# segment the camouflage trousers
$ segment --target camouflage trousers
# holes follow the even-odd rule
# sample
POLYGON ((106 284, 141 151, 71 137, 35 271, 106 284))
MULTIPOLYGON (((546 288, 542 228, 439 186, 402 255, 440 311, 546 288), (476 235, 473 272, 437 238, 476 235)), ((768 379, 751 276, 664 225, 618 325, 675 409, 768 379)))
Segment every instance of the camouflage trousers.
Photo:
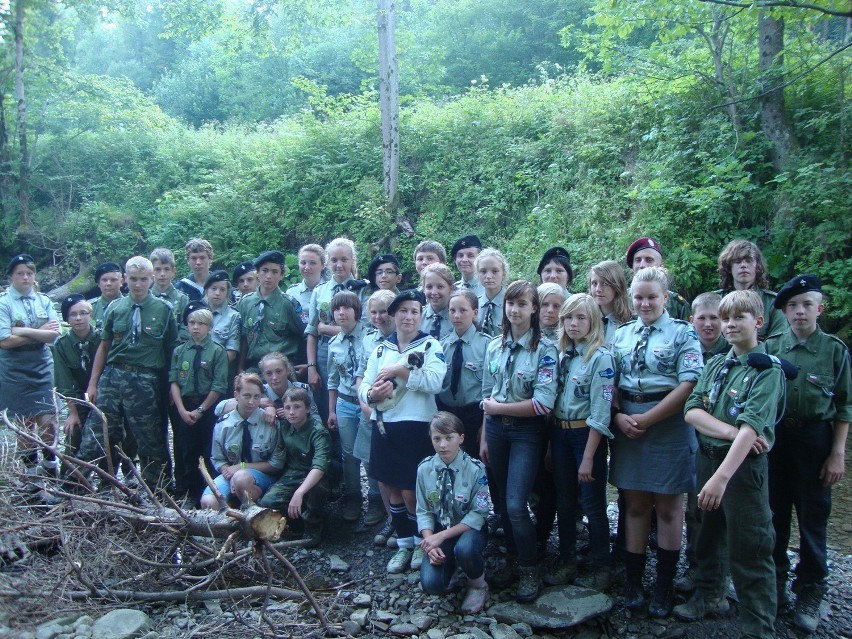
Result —
MULTIPOLYGON (((107 365, 98 382, 96 406, 104 413, 107 420, 110 444, 125 447, 130 435, 135 439, 144 480, 153 488, 164 484, 166 464, 168 458, 167 445, 161 422, 159 383, 156 375, 143 372, 123 370, 107 365)), ((106 455, 101 419, 93 412, 85 422, 78 457, 86 462, 106 455)))
MULTIPOLYGON (((324 521, 324 512, 327 495, 326 481, 322 480, 306 494, 303 501, 301 518, 304 524, 305 532, 312 532, 318 536, 322 533, 324 521)), ((275 509, 287 516, 288 506, 293 495, 302 483, 302 479, 283 476, 277 480, 261 498, 258 503, 262 507, 275 509)))

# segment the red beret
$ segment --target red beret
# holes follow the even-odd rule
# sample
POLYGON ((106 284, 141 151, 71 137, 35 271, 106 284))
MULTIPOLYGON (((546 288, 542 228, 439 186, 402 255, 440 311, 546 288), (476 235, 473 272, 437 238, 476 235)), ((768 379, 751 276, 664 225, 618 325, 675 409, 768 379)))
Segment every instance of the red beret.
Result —
POLYGON ((649 237, 641 237, 633 242, 627 249, 626 260, 628 268, 632 268, 635 253, 644 249, 650 248, 658 252, 662 259, 663 255, 661 247, 658 241, 649 237))

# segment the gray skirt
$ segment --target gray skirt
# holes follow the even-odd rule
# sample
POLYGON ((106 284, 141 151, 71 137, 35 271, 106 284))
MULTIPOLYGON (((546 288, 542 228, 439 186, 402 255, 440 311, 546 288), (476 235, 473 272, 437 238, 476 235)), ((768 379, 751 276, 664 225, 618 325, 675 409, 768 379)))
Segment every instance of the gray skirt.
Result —
MULTIPOLYGON (((693 427, 686 423, 681 412, 651 426, 641 438, 629 439, 614 423, 612 430, 615 436, 611 443, 609 483, 621 489, 633 490, 672 495, 686 493, 695 489, 695 457, 697 449, 697 440, 693 427)), ((654 407, 659 402, 652 402, 640 404, 622 400, 621 412, 629 414, 642 414, 654 407)))
POLYGON ((24 346, 16 349, 0 350, 0 411, 8 410, 10 417, 26 418, 54 412, 53 393, 53 360, 49 347, 40 344, 24 346))

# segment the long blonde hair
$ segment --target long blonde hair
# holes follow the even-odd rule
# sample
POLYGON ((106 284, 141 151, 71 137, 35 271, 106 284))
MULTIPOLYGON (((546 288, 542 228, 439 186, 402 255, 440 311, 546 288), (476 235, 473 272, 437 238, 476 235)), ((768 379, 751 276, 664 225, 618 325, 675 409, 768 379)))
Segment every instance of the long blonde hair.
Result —
POLYGON ((628 288, 627 281, 623 270, 621 266, 618 262, 611 260, 607 260, 598 263, 590 269, 588 286, 591 290, 591 278, 594 274, 615 291, 615 297, 613 301, 613 313, 618 324, 629 321, 632 317, 627 290, 628 288))
POLYGON ((589 318, 590 328, 584 340, 587 346, 584 361, 588 362, 596 350, 605 343, 605 333, 600 309, 592 296, 585 293, 577 293, 571 295, 564 303, 560 309, 558 334, 560 351, 564 352, 573 341, 566 335, 564 327, 564 320, 568 315, 572 315, 579 310, 585 312, 589 318))

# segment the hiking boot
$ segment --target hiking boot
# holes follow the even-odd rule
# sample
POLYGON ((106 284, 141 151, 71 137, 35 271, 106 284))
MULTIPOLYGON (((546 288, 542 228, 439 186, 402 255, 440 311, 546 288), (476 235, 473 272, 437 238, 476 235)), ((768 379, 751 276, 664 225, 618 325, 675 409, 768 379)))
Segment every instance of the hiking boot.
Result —
POLYGON ((641 582, 632 581, 628 580, 625 584, 624 596, 625 600, 624 604, 626 609, 633 614, 644 612, 645 600, 645 593, 641 582))
POLYGON ((794 608, 793 623, 796 628, 806 633, 811 634, 815 632, 821 619, 822 605, 825 592, 825 588, 819 585, 808 585, 801 590, 797 597, 794 608))
POLYGON ((413 570, 419 570, 424 560, 425 553, 420 546, 415 546, 411 559, 410 568, 413 570))
POLYGON ((469 585, 463 601, 459 609, 459 612, 466 615, 479 613, 483 610, 488 599, 489 591, 487 584, 481 588, 470 586, 469 585))
POLYGON ((386 568, 388 573, 395 574, 404 572, 409 566, 412 558, 413 552, 413 548, 400 548, 391 558, 388 563, 386 568))
POLYGON ((364 524, 367 526, 371 526, 377 524, 382 521, 388 516, 383 503, 381 497, 377 495, 373 496, 371 495, 368 499, 368 505, 364 520, 364 524))
POLYGON ((661 619, 666 618, 672 611, 674 603, 674 591, 672 585, 661 585, 657 584, 655 588, 649 607, 648 611, 650 618, 661 619))
POLYGON ((688 601, 673 608, 673 615, 680 620, 693 622, 702 620, 707 614, 722 614, 729 611, 730 605, 724 595, 717 598, 705 599, 700 593, 696 592, 688 601))
POLYGON ((361 494, 359 493, 346 494, 341 516, 343 520, 349 522, 355 522, 359 519, 361 511, 361 494))
MULTIPOLYGON (((387 517, 383 526, 377 532, 374 537, 374 544, 380 546, 385 546, 389 538, 393 537, 395 539, 393 523, 391 518, 387 517)), ((393 545, 397 545, 395 541, 393 545)))
POLYGON ((543 578, 544 583, 552 586, 573 583, 576 578, 578 572, 576 558, 572 557, 567 559, 560 556, 556 565, 553 569, 547 572, 543 578))
POLYGON ((507 557, 504 564, 498 569, 486 574, 486 579, 490 586, 497 590, 502 590, 512 584, 517 576, 517 566, 514 557, 507 557))
POLYGON ((541 580, 538 566, 519 566, 519 581, 515 599, 520 603, 529 603, 535 600, 539 595, 541 584, 541 580))
POLYGON ((692 566, 688 566, 681 577, 677 578, 674 582, 674 588, 677 593, 689 593, 695 590, 696 586, 695 582, 696 576, 696 569, 692 566))
POLYGON ((579 587, 588 588, 603 593, 610 589, 612 581, 612 573, 609 567, 595 569, 591 574, 577 578, 573 584, 579 587))

